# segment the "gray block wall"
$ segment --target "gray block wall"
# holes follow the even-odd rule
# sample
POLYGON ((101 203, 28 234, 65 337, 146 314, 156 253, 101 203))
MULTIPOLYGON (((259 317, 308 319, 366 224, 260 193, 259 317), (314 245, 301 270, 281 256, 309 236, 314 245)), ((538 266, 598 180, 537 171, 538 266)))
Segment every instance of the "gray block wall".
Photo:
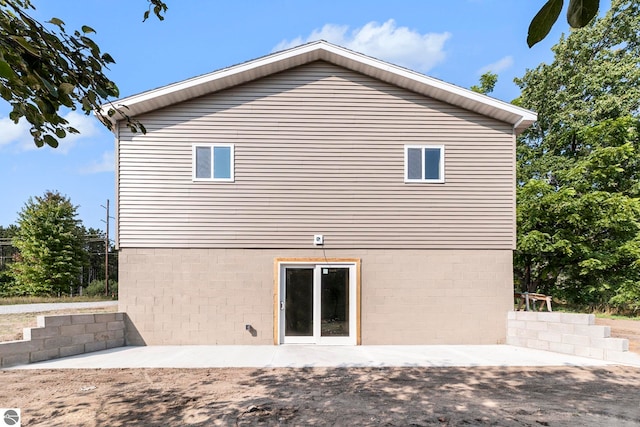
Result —
POLYGON ((629 343, 627 339, 611 337, 611 330, 609 326, 595 325, 595 314, 584 314, 549 312, 535 312, 513 311, 508 313, 507 326, 507 344, 518 346, 610 361, 618 363, 631 364, 640 366, 640 355, 629 352, 629 343))
POLYGON ((96 314, 60 315, 56 316, 37 316, 38 328, 24 328, 24 340, 4 342, 0 343, 0 368, 87 353, 117 347, 124 346, 125 326, 123 313, 102 313, 96 314))

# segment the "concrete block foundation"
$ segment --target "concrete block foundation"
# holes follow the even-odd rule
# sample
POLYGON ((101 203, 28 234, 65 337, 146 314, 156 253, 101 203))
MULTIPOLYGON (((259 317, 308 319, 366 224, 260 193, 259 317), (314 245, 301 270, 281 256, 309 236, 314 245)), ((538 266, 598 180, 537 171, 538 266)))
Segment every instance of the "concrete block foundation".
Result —
POLYGON ((127 313, 127 344, 137 345, 273 345, 276 310, 274 303, 278 286, 274 261, 281 258, 296 259, 348 258, 361 260, 360 326, 362 345, 452 344, 503 344, 506 339, 506 313, 513 308, 512 250, 321 249, 296 250, 258 249, 185 249, 121 248, 119 255, 119 310, 127 313), (244 327, 252 325, 251 333, 244 327))

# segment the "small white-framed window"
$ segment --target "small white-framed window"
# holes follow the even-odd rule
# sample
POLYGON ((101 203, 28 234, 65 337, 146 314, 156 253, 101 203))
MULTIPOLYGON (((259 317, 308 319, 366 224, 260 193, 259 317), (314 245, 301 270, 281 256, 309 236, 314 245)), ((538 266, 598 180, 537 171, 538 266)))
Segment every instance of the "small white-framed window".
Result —
POLYGON ((445 181, 444 168, 444 145, 405 145, 404 170, 405 182, 442 183, 445 181))
POLYGON ((193 181, 219 181, 234 182, 234 144, 194 144, 193 147, 192 161, 193 181))

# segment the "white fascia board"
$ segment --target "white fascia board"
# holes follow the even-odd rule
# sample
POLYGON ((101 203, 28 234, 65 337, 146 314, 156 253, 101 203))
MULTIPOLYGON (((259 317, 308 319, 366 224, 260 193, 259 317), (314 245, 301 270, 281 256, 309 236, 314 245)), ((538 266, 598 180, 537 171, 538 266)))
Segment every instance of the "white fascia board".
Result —
MULTIPOLYGON (((104 117, 110 108, 125 105, 129 108, 123 110, 127 115, 134 116, 179 102, 229 87, 317 60, 323 60, 409 89, 430 97, 513 124, 516 132, 522 131, 537 119, 537 115, 530 111, 513 105, 395 65, 322 41, 317 41, 272 54, 234 66, 124 98, 102 106, 101 111, 104 117), (207 90, 188 95, 189 90, 203 89, 208 86, 207 90)), ((117 116, 109 118, 115 123, 117 116)))
MULTIPOLYGON (((136 112, 135 106, 163 98, 223 79, 241 75, 252 71, 261 67, 266 67, 275 63, 282 62, 283 65, 282 70, 288 69, 294 66, 284 61, 288 59, 311 52, 317 51, 316 43, 312 43, 272 54, 234 66, 171 84, 107 103, 102 105, 100 110, 104 116, 107 116, 107 111, 112 108, 125 105, 129 108, 123 110, 127 115, 134 116, 148 111, 136 112)), ((110 119, 114 123, 119 119, 114 116, 110 119)), ((174 102, 167 102, 164 106, 172 104, 174 102)), ((316 59, 307 59, 304 63, 316 59)), ((270 74, 278 70, 265 73, 270 74)))

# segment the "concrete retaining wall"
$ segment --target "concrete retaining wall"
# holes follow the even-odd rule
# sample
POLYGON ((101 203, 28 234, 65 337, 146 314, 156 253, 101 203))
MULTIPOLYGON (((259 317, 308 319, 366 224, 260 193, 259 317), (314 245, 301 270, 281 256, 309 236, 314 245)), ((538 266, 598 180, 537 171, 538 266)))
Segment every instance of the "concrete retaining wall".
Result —
POLYGON ((629 344, 627 339, 617 338, 612 338, 610 326, 595 325, 595 316, 591 314, 579 314, 551 312, 512 312, 508 312, 507 329, 507 344, 511 345, 575 355, 621 363, 640 364, 640 356, 629 352, 629 344))
POLYGON ((97 314, 61 315, 57 316, 37 316, 38 328, 24 328, 24 339, 20 341, 0 342, 0 368, 21 364, 25 364, 97 351, 117 347, 124 346, 125 326, 123 313, 103 313, 97 314))

